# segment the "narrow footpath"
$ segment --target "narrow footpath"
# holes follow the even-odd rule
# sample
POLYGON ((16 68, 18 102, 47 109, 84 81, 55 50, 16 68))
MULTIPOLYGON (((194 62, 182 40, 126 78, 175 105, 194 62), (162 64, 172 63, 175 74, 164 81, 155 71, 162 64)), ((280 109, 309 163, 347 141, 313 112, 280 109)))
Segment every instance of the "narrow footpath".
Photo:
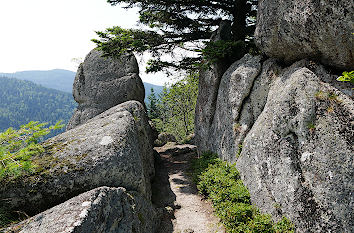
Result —
POLYGON ((174 145, 170 146, 158 147, 154 149, 159 153, 160 160, 156 162, 156 176, 153 185, 153 202, 156 206, 164 209, 164 216, 158 233, 224 233, 225 231, 218 218, 213 215, 213 209, 210 203, 197 193, 197 189, 190 176, 190 160, 196 156, 195 147, 190 145, 183 145, 177 146, 174 145))

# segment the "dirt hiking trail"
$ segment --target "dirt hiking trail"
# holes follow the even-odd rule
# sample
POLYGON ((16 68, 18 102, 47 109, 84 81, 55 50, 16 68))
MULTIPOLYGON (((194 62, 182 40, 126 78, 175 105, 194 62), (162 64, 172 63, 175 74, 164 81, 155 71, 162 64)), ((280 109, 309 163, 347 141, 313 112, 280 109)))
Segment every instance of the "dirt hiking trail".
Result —
POLYGON ((155 165, 156 167, 156 176, 153 183, 153 202, 157 207, 164 208, 164 216, 158 233, 226 233, 218 218, 213 215, 213 209, 210 203, 198 194, 196 186, 189 175, 190 171, 190 163, 192 159, 196 157, 195 147, 190 145, 182 145, 178 146, 174 145, 172 146, 156 147, 155 149, 159 154, 159 158, 155 165))

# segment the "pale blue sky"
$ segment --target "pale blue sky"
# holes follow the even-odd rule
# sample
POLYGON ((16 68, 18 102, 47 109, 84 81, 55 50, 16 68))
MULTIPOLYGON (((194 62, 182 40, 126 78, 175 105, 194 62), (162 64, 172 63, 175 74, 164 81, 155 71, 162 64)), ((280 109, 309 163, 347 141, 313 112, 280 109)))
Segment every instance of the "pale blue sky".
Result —
MULTIPOLYGON (((94 48, 94 44, 90 40, 96 37, 94 31, 103 30, 108 27, 118 25, 125 28, 136 27, 136 22, 138 18, 137 10, 125 10, 118 6, 114 7, 111 6, 104 0, 0 0, 0 72, 12 72, 28 70, 39 70, 64 69, 76 71, 77 64, 71 61, 74 58, 84 58, 89 51, 94 48)), ((169 80, 162 74, 145 75, 143 67, 141 67, 141 76, 143 80, 152 83, 161 85, 169 80)))

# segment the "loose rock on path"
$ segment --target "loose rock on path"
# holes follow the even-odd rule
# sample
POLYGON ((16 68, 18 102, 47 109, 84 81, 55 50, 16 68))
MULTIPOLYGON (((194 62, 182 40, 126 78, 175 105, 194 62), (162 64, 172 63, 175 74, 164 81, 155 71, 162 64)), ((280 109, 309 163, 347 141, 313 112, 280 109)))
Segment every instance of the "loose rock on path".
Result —
POLYGON ((225 231, 218 218, 213 215, 213 209, 210 203, 198 194, 196 186, 189 175, 190 169, 190 162, 192 158, 196 157, 195 146, 187 145, 178 146, 172 145, 165 145, 167 146, 154 148, 159 154, 159 160, 156 164, 156 176, 153 185, 153 202, 157 207, 164 208, 164 216, 158 233, 224 233, 225 231))

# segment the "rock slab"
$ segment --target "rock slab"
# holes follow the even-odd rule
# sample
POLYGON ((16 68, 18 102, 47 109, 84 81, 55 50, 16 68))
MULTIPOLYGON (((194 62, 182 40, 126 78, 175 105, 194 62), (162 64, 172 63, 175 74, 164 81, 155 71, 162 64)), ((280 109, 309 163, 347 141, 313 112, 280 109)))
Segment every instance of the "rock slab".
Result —
POLYGON ((231 162, 235 162, 236 157, 234 152, 238 146, 235 142, 237 135, 243 126, 238 123, 240 115, 241 109, 253 86, 254 81, 260 72, 261 70, 260 56, 254 57, 247 55, 230 66, 228 70, 224 74, 221 80, 218 93, 213 121, 209 130, 207 138, 209 138, 207 143, 209 148, 207 149, 215 152, 220 155, 223 159, 231 162))
POLYGON ((57 136, 44 142, 46 152, 33 158, 33 163, 37 166, 35 174, 19 178, 15 180, 3 180, 0 189, 0 205, 12 210, 21 210, 28 214, 33 215, 82 193, 101 186, 118 187, 123 187, 130 191, 137 191, 150 201, 151 196, 150 182, 154 174, 154 161, 152 143, 150 135, 151 130, 142 104, 136 101, 130 101, 112 108, 84 124, 57 136))
POLYGON ((255 34, 255 40, 261 50, 270 57, 279 59, 288 63, 307 58, 315 59, 326 65, 332 66, 341 69, 352 70, 354 67, 354 46, 352 33, 354 30, 354 9, 352 0, 324 1, 296 0, 264 0, 259 2, 258 9, 257 23, 255 34))
POLYGON ((128 54, 123 56, 119 59, 115 58, 106 58, 102 57, 102 52, 95 49, 94 48, 86 57, 84 62, 79 67, 73 85, 73 94, 75 101, 79 104, 67 126, 67 130, 71 129, 85 122, 112 107, 130 100, 135 100, 144 104, 145 91, 143 83, 139 75, 139 69, 136 59, 133 54, 128 54))
POLYGON ((154 232, 158 224, 157 213, 149 201, 145 200, 138 192, 127 192, 124 188, 120 188, 99 187, 75 197, 61 204, 43 212, 16 225, 7 229, 6 232, 31 233, 89 233, 149 233, 154 232))

